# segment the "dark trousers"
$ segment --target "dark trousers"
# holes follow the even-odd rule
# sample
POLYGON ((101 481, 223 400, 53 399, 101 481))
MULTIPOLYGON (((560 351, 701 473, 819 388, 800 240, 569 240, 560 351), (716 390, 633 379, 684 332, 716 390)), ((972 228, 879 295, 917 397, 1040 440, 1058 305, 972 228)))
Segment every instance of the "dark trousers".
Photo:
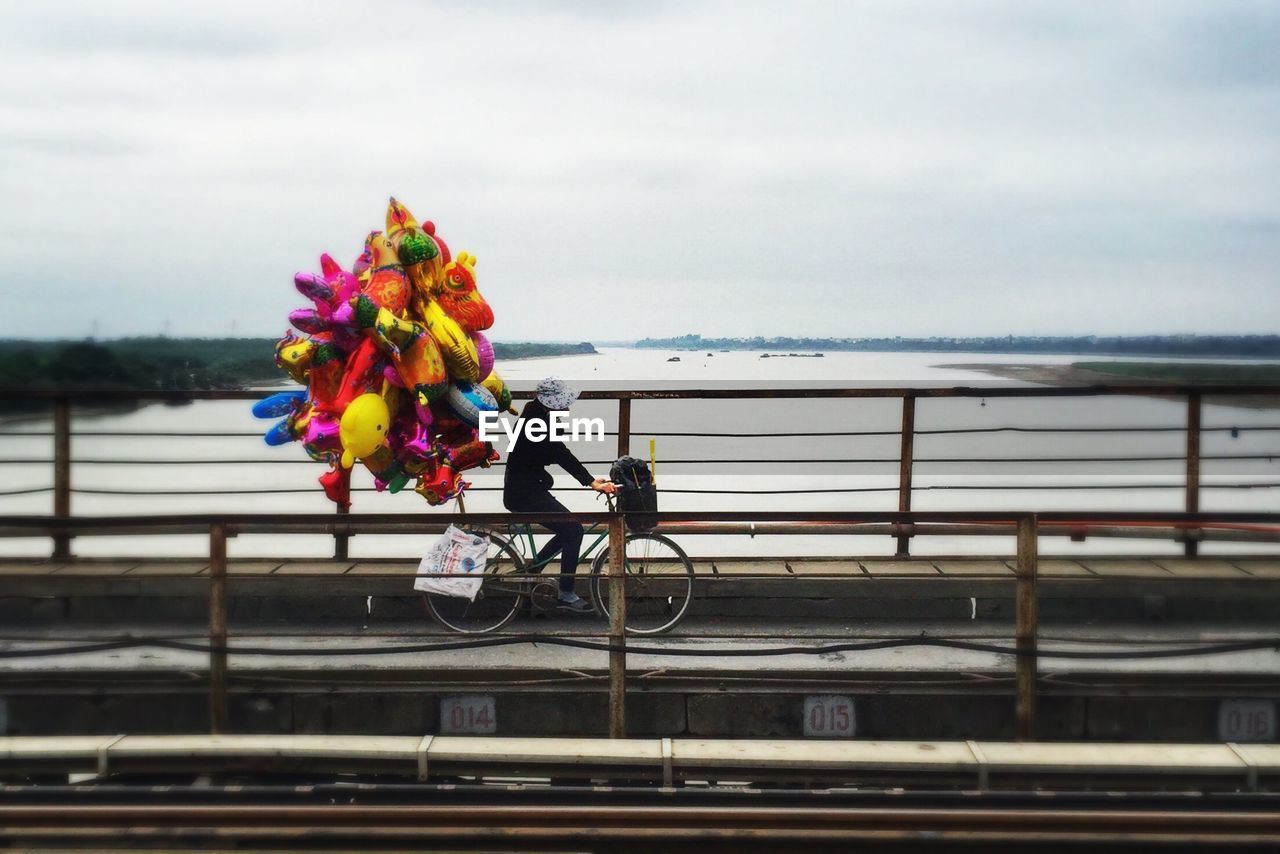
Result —
MULTIPOLYGON (((539 523, 552 532, 553 536, 541 549, 535 559, 535 563, 540 563, 551 558, 556 552, 560 550, 560 591, 572 593, 584 532, 583 525, 573 522, 553 523, 539 523)), ((568 513, 568 509, 547 491, 529 492, 504 491, 503 504, 511 512, 546 513, 568 513)))

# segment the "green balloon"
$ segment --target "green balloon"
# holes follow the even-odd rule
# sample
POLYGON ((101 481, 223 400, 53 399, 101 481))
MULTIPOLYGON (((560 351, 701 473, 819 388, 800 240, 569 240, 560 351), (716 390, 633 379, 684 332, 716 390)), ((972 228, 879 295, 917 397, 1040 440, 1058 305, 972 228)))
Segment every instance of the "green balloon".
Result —
POLYGON ((400 262, 405 265, 411 265, 421 263, 436 258, 440 253, 439 247, 431 237, 422 232, 406 234, 399 242, 398 253, 400 262))

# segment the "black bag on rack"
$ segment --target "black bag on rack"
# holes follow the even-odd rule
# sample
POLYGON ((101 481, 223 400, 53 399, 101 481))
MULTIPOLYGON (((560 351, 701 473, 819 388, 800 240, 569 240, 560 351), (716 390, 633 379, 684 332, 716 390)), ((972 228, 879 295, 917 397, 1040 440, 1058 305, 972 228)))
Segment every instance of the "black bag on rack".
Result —
POLYGON ((617 487, 616 497, 618 509, 624 513, 627 526, 634 531, 647 531, 657 527, 657 521, 651 514, 657 513, 657 496, 651 473, 646 462, 632 456, 623 456, 613 463, 610 470, 610 479, 617 487))

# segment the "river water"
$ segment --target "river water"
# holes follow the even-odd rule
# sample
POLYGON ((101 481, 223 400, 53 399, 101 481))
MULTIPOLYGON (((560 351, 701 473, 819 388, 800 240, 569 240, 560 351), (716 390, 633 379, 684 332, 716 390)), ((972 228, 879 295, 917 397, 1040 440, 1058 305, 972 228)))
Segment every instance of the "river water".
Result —
MULTIPOLYGON (((888 431, 885 436, 752 438, 659 436, 655 439, 662 510, 840 509, 895 510, 901 403, 896 399, 701 401, 636 401, 632 411, 632 454, 648 455, 649 432, 730 433, 888 431), (884 490, 833 493, 795 490, 884 490), (687 460, 753 460, 690 464, 687 460)), ((73 467, 73 512, 78 515, 207 512, 331 512, 314 479, 324 470, 294 446, 268 448, 257 436, 269 424, 252 418, 246 401, 207 401, 184 406, 151 405, 127 413, 75 415, 74 432, 250 434, 170 437, 75 436, 73 460, 120 460, 113 464, 77 463, 73 467), (142 495, 131 493, 303 489, 301 494, 142 495), (192 460, 236 460, 205 465, 192 460)), ((1181 510, 1183 466, 1179 460, 1140 462, 924 462, 931 459, 1180 456, 1186 448, 1182 432, 1154 433, 1047 433, 995 432, 917 436, 914 507, 918 510, 1181 510)), ((528 388, 551 373, 586 388, 744 388, 810 386, 1002 385, 1008 382, 979 371, 937 367, 948 362, 1058 364, 1080 360, 1072 356, 911 353, 828 353, 822 358, 761 358, 760 352, 687 352, 606 348, 598 354, 502 362, 498 367, 514 388, 528 388)), ((1181 427, 1186 421, 1184 402, 1154 398, 1100 397, 1024 399, 922 399, 917 403, 916 424, 919 431, 1006 427, 1181 427)), ((1280 412, 1208 402, 1204 410, 1204 427, 1240 429, 1204 434, 1203 455, 1268 455, 1267 459, 1205 461, 1203 484, 1280 482, 1280 432, 1250 429, 1280 425, 1280 412)), ((697 537, 682 537, 682 545, 695 554, 886 554, 894 547, 889 537, 697 537)), ((87 538, 75 542, 77 554, 201 554, 208 546, 200 536, 157 538, 87 538)), ((323 537, 256 537, 233 540, 232 555, 325 555, 333 546, 323 537)), ((1202 510, 1280 510, 1280 489, 1204 489, 1202 510)), ((50 429, 46 419, 0 426, 5 458, 46 459, 52 456, 52 439, 13 434, 50 429)), ((1009 538, 922 538, 913 541, 915 553, 1010 553, 1009 538)), ((430 509, 413 492, 394 494, 357 492, 353 512, 452 512, 452 508, 430 509)), ((422 554, 426 537, 353 538, 352 556, 406 556, 422 554)), ((1092 540, 1079 545, 1055 539, 1047 551, 1178 553, 1177 544, 1092 540)), ((470 473, 469 511, 500 511, 501 468, 470 473)), ((4 492, 50 486, 52 466, 44 463, 0 466, 4 492)), ((0 496, 0 513, 51 513, 53 497, 47 493, 0 496)), ((614 438, 603 442, 579 442, 574 450, 602 476, 615 454, 614 438)), ((560 497, 571 509, 602 509, 595 496, 559 475, 560 497)), ((617 424, 615 401, 581 401, 572 413, 603 418, 611 432, 617 424)), ((47 554, 48 541, 0 540, 1 554, 47 554)), ((356 489, 372 487, 371 477, 357 466, 356 489)), ((1214 543, 1204 551, 1227 551, 1236 548, 1214 543)))

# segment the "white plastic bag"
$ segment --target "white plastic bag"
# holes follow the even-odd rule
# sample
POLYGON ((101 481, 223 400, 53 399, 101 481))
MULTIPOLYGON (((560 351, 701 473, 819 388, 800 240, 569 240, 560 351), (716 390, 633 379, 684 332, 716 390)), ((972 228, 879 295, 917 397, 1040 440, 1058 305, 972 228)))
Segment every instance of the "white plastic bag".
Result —
POLYGON ((489 539, 472 534, 450 525, 442 536, 436 540, 420 562, 413 589, 419 591, 474 600, 482 584, 489 544, 489 539))

